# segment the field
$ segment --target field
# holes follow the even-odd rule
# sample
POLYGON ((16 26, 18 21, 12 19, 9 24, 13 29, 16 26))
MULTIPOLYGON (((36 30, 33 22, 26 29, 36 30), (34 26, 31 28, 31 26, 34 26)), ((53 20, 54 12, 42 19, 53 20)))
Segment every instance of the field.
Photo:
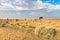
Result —
POLYGON ((23 20, 19 20, 17 19, 15 20, 7 20, 9 19, 6 20, 0 19, 0 40, 60 40, 60 20, 25 20, 27 19, 23 20), (38 26, 43 26, 47 27, 48 26, 55 29, 56 31, 56 36, 50 39, 49 39, 42 37, 41 38, 36 35, 35 35, 34 31, 36 27, 40 27, 38 26))

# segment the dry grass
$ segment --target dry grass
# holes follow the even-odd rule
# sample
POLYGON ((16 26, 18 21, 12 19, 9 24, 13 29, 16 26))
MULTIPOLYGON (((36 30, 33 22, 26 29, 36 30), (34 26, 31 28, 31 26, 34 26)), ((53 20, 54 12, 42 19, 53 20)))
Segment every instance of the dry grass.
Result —
POLYGON ((0 20, 0 40, 60 40, 60 20, 19 20, 15 19, 17 20, 0 20), (51 28, 56 30, 56 33, 55 37, 54 37, 50 39, 44 38, 46 37, 41 37, 41 38, 35 35, 34 31, 36 27, 40 27, 38 26, 42 26, 49 27, 47 26, 51 27, 51 28))
POLYGON ((36 35, 41 38, 45 37, 46 38, 49 40, 49 39, 54 38, 56 34, 56 30, 50 27, 42 26, 38 26, 40 27, 36 27, 35 30, 35 35, 36 35))

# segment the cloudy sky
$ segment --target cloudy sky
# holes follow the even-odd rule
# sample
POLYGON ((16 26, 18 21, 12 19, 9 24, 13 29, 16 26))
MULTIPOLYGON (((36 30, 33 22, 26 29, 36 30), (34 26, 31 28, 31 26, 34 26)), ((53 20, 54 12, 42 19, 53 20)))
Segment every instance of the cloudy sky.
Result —
POLYGON ((43 19, 59 19, 60 17, 60 0, 0 0, 0 19, 7 19, 5 18, 14 19, 12 18, 17 19, 15 18, 20 19, 26 19, 24 18, 29 19, 37 19, 41 16, 45 18, 43 19))

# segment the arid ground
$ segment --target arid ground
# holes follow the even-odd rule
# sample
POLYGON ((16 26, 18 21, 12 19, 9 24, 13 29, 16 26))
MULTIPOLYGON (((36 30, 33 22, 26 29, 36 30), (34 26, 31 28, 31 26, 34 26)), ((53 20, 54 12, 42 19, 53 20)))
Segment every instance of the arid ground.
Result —
POLYGON ((23 20, 17 20, 19 19, 14 20, 10 20, 6 19, 8 20, 2 20, 1 18, 0 23, 0 40, 60 40, 60 20, 25 20, 27 19, 23 20), (48 26, 54 28, 56 31, 56 36, 50 39, 45 38, 41 38, 36 35, 35 35, 34 31, 36 27, 40 27, 38 26, 43 26, 47 27, 48 26))

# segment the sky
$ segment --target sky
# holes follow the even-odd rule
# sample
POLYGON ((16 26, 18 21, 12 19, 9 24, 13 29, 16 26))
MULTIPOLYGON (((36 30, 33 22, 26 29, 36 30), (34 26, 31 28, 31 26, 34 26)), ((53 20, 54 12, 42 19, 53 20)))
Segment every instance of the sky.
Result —
POLYGON ((7 19, 5 18, 12 19, 37 19, 42 16, 43 17, 45 18, 43 19, 60 19, 60 0, 0 0, 0 19, 7 19))

